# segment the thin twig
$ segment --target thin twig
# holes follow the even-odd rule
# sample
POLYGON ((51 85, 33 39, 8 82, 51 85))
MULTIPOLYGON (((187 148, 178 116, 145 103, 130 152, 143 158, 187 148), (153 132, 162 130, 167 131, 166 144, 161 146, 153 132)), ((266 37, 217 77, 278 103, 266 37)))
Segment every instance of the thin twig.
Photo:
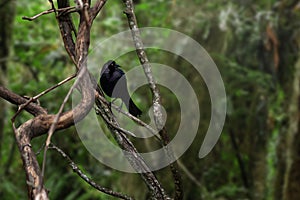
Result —
POLYGON ((181 162, 182 161, 178 159, 177 161, 178 165, 183 171, 187 176, 187 177, 191 179, 191 181, 195 183, 199 188, 202 188, 203 187, 199 181, 197 179, 192 173, 193 172, 190 172, 186 166, 181 162))
POLYGON ((59 110, 48 132, 48 136, 46 142, 44 150, 44 154, 42 168, 42 177, 44 177, 44 173, 46 160, 46 156, 47 150, 51 141, 51 138, 55 130, 60 117, 63 111, 64 107, 73 91, 77 86, 83 76, 86 72, 86 68, 82 68, 79 72, 78 77, 75 82, 69 90, 62 104, 61 105, 59 110))
MULTIPOLYGON (((112 103, 110 105, 116 110, 121 113, 123 114, 135 122, 144 127, 154 136, 155 136, 156 139, 160 142, 161 142, 161 138, 160 135, 157 135, 155 130, 149 125, 144 122, 136 117, 130 114, 130 113, 123 110, 119 107, 116 105, 112 103)), ((100 96, 98 96, 100 100, 108 105, 109 105, 109 102, 103 97, 99 95, 100 96)))
POLYGON ((86 182, 93 187, 101 192, 102 192, 109 195, 120 198, 121 199, 129 200, 133 200, 133 198, 128 196, 112 190, 101 186, 96 183, 92 180, 80 170, 78 166, 74 163, 70 157, 58 147, 51 143, 50 147, 49 145, 49 149, 51 149, 55 150, 65 159, 66 159, 69 164, 73 170, 75 172, 86 182))
POLYGON ((58 17, 72 13, 77 12, 78 12, 78 9, 75 7, 65 7, 67 8, 58 9, 56 10, 61 11, 63 12, 59 12, 57 16, 58 17), (62 10, 65 9, 67 10, 62 10))
POLYGON ((74 74, 69 77, 68 77, 55 85, 47 89, 35 96, 30 98, 28 101, 23 104, 20 105, 17 112, 16 112, 12 118, 13 122, 18 115, 19 115, 22 110, 28 106, 31 102, 36 100, 42 96, 48 93, 58 87, 66 83, 71 80, 75 77, 76 77, 76 74, 74 74))
POLYGON ((23 16, 22 19, 25 20, 32 21, 43 15, 44 15, 54 12, 54 10, 52 9, 48 10, 47 10, 40 13, 32 17, 23 16))
POLYGON ((105 4, 107 0, 97 0, 93 8, 92 7, 90 12, 91 14, 91 20, 93 21, 102 8, 105 4))
POLYGON ((49 88, 37 95, 32 98, 34 100, 35 100, 46 94, 56 88, 66 83, 71 80, 77 76, 77 74, 74 74, 70 76, 60 82, 53 86, 49 88))
POLYGON ((76 7, 72 6, 73 7, 69 7, 57 9, 52 9, 54 8, 44 11, 41 12, 41 13, 34 15, 36 16, 31 17, 23 16, 22 19, 25 20, 32 21, 40 17, 41 16, 52 13, 58 11, 62 11, 66 12, 67 10, 67 13, 74 12, 78 11, 76 9, 76 7), (73 9, 74 9, 76 10, 73 11, 69 11, 73 9))
POLYGON ((35 154, 36 154, 37 157, 40 153, 41 153, 45 146, 45 144, 44 142, 40 148, 39 148, 35 154))
POLYGON ((48 0, 51 5, 52 9, 55 11, 55 15, 57 13, 56 10, 55 6, 53 2, 53 0, 48 0))
MULTIPOLYGON (((135 137, 137 136, 133 133, 127 130, 122 128, 119 126, 117 126, 110 121, 105 115, 103 118, 106 122, 108 124, 114 128, 128 135, 130 135, 134 137, 135 137)), ((99 114, 100 114, 100 112, 99 108, 95 107, 96 113, 99 114)))

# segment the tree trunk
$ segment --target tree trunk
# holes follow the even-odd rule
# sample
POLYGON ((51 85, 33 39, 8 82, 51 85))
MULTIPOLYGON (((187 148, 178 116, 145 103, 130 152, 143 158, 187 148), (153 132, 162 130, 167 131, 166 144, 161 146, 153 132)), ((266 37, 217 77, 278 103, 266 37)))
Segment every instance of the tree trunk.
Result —
POLYGON ((299 128, 300 122, 299 118, 300 88, 299 86, 300 82, 300 55, 295 67, 294 83, 292 86, 292 96, 290 101, 289 112, 289 125, 286 137, 286 151, 285 162, 286 168, 284 176, 283 199, 286 200, 298 200, 300 197, 300 170, 299 172, 300 166, 300 135, 299 128))
MULTIPOLYGON (((13 22, 14 18, 15 8, 14 1, 2 0, 0 0, 0 48, 0 85, 6 85, 7 64, 8 62, 9 55, 12 38, 13 22)), ((0 152, 2 151, 3 134, 4 130, 4 125, 6 113, 6 105, 3 99, 0 99, 0 152)), ((1 153, 0 153, 0 161, 2 157, 1 153)))
POLYGON ((299 36, 299 15, 297 15, 296 5, 297 1, 288 0, 286 1, 282 1, 279 12, 279 19, 278 36, 280 44, 279 49, 280 60, 279 69, 279 82, 281 87, 285 93, 285 100, 283 103, 284 111, 286 111, 286 119, 282 122, 281 127, 280 136, 277 148, 277 161, 274 194, 274 199, 282 200, 295 200, 300 198, 300 174, 299 170, 300 164, 300 146, 299 119, 300 77, 300 58, 299 49, 300 45, 299 36))

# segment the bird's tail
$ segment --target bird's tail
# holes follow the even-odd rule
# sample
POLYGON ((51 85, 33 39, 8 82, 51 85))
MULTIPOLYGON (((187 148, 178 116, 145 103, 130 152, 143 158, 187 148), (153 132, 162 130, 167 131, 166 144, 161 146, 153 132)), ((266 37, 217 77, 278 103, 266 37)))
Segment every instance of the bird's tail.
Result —
POLYGON ((128 107, 129 113, 136 117, 140 116, 142 113, 142 112, 135 104, 130 97, 129 101, 129 105, 128 107))

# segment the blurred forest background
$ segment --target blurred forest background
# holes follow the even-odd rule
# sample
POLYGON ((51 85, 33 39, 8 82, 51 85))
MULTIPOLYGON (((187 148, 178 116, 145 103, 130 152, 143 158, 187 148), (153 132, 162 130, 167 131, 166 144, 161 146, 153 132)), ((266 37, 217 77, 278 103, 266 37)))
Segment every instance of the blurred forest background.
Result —
MULTIPOLYGON (((225 1, 221 0, 187 0, 183 1, 173 0, 135 0, 135 8, 139 27, 163 27, 173 29, 186 34, 196 40, 205 48, 216 63, 221 73, 226 88, 228 108, 226 122, 220 139, 211 153, 203 159, 198 159, 198 152, 210 120, 210 101, 206 86, 194 69, 183 60, 166 52, 148 51, 150 61, 174 67, 188 79, 196 92, 200 104, 201 116, 198 135, 188 150, 180 159, 184 190, 184 199, 226 199, 285 200, 300 199, 300 120, 299 116, 300 106, 300 3, 296 0, 262 0, 258 1, 242 0, 225 1)), ((32 16, 51 7, 47 0, 24 1, 0 0, 0 7, 0 67, 0 83, 20 95, 33 96, 62 80, 73 73, 74 69, 64 49, 54 14, 45 15, 32 22, 22 20, 22 16, 32 16)), ((139 199, 145 199, 147 189, 138 175, 119 172, 103 165, 90 155, 82 144, 74 127, 53 135, 52 141, 61 148, 91 177, 98 183, 139 199)), ((10 119, 17 108, 0 99, 0 199, 27 199, 26 179, 12 129, 10 119)), ((57 153, 50 151, 48 155, 45 183, 51 199, 79 200, 92 199, 114 199, 97 191, 81 180, 57 153)), ((119 32, 128 30, 127 20, 123 13, 124 7, 122 1, 108 1, 93 25, 92 31, 91 50, 96 40, 101 40, 119 32)), ((176 133, 180 120, 178 102, 167 89, 162 88, 163 103, 168 113, 167 127, 169 134, 176 133)), ((49 113, 56 113, 72 82, 70 82, 40 99, 41 104, 48 108, 49 113)), ((151 103, 150 94, 141 89, 135 92, 135 100, 142 110, 147 110, 151 103)), ((174 189, 171 175, 164 170, 160 170, 156 174, 169 195, 174 189)), ((118 62, 127 70, 138 63, 137 56, 133 53, 121 58, 118 62)), ((46 139, 46 135, 33 140, 33 148, 37 151, 46 139)), ((16 123, 22 123, 32 117, 24 112, 16 123)), ((141 150, 143 145, 135 142, 141 150)), ((43 155, 38 155, 40 163, 43 155)), ((99 71, 103 64, 99 62, 99 71)))

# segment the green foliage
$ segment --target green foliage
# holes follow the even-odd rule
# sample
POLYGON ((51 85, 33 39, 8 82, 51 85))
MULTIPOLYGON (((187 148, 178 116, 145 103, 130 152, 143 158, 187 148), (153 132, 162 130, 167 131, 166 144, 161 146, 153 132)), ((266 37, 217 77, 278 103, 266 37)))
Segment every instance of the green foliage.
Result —
POLYGON ((2 183, 0 188, 1 194, 3 200, 18 199, 26 199, 26 193, 23 192, 25 191, 22 191, 19 184, 16 185, 15 183, 8 179, 2 178, 2 183))

